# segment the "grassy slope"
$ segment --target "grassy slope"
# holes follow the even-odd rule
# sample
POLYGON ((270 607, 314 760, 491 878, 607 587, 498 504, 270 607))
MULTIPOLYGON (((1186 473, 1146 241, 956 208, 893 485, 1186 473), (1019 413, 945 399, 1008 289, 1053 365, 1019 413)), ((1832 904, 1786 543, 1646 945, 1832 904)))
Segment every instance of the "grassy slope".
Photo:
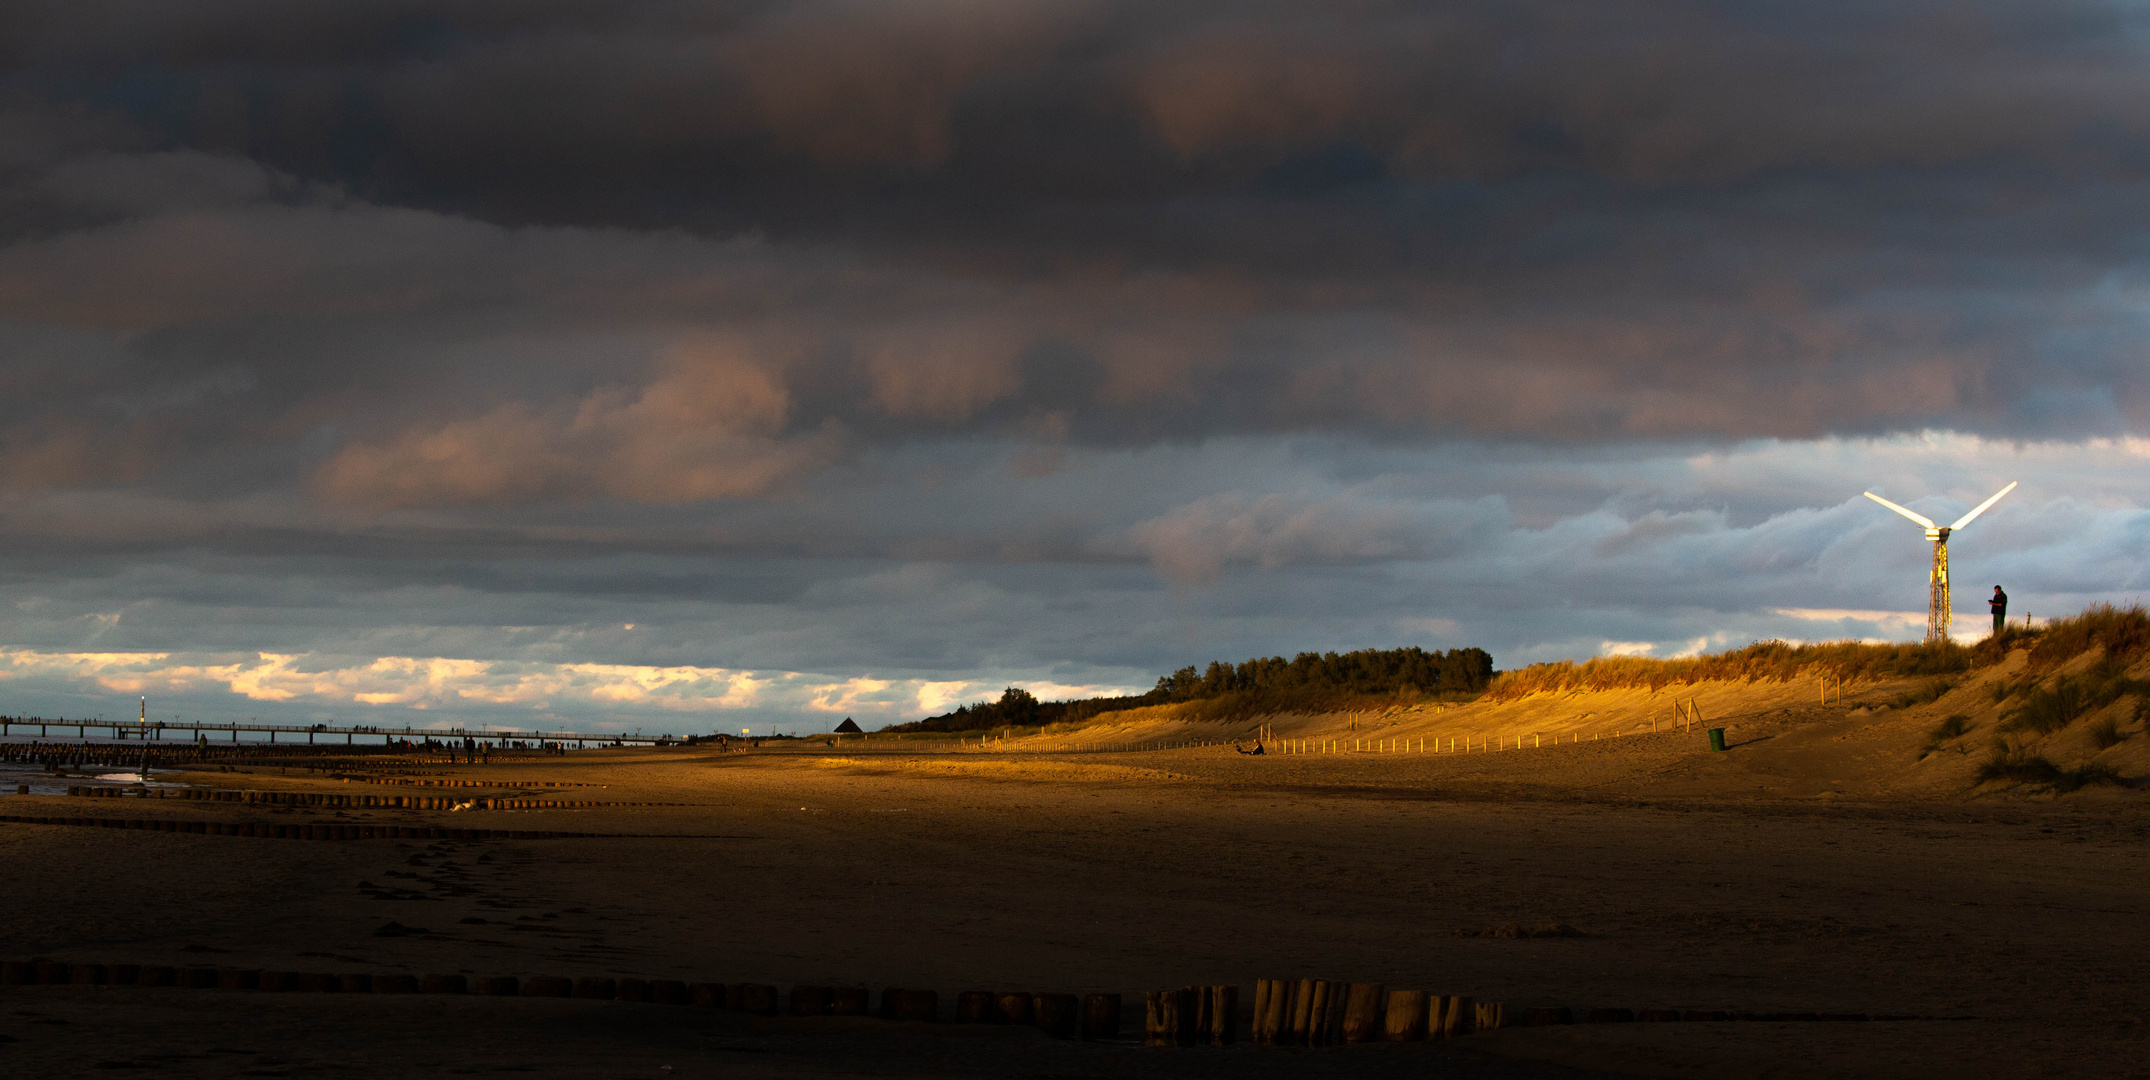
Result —
MULTIPOLYGON (((1292 744, 1399 747, 1500 746, 1544 753, 1575 744, 1634 738, 1664 740, 1667 747, 1699 748, 1704 727, 1728 727, 1735 754, 1696 760, 1694 769, 1728 774, 1751 768, 1823 791, 1949 797, 1980 791, 2046 792, 2071 788, 2086 775, 2150 779, 2150 739, 2145 739, 2144 690, 2150 686, 2150 617, 2141 609, 2095 608, 2032 633, 2017 632, 1936 663, 1932 652, 1913 646, 1758 646, 1717 657, 1673 661, 1617 660, 1524 669, 1470 703, 1359 701, 1349 707, 1220 717, 1191 703, 1121 711, 1058 730, 1019 733, 1008 749, 1041 750, 1194 740, 1251 740, 1259 725, 1292 744), (2046 716, 2042 731, 2035 715, 2055 689, 2080 688, 2077 715, 2046 716), (1691 702, 1704 718, 1691 735, 1681 730, 1679 702, 1691 702), (1845 679, 1842 695, 1822 705, 1823 676, 1845 679)), ((1682 783, 1670 772, 1662 779, 1669 792, 1682 783)))

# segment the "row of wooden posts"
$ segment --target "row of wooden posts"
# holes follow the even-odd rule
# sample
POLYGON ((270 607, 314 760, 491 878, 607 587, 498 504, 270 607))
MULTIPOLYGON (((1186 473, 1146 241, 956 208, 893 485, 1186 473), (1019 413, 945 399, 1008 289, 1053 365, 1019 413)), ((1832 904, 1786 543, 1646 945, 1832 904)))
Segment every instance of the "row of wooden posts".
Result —
MULTIPOLYGON (((480 810, 634 808, 686 805, 674 803, 490 796, 383 796, 331 793, 189 788, 183 789, 139 789, 140 796, 162 798, 169 792, 173 798, 185 801, 209 801, 260 805, 366 809, 447 810, 462 808, 480 810)), ((65 790, 69 797, 119 797, 133 789, 96 785, 72 785, 65 790)))
POLYGON ((1497 1003, 1481 1003, 1468 996, 1440 995, 1421 990, 1388 990, 1383 984, 1301 979, 1297 980, 1256 980, 1251 1035, 1257 1044, 1323 1046, 1375 1041, 1413 1041, 1458 1037, 1501 1027, 1502 1007, 1497 1003))
MULTIPOLYGON (((865 986, 797 985, 786 995, 777 985, 593 976, 473 976, 446 974, 296 972, 200 966, 80 963, 40 959, 0 962, 0 985, 141 986, 233 991, 452 995, 567 998, 725 1009, 763 1016, 856 1016, 925 1024, 943 1020, 938 991, 890 987, 880 991, 878 1009, 865 986)), ((1365 1042, 1449 1039, 1510 1026, 1649 1021, 1830 1021, 1913 1020, 1921 1017, 1853 1014, 1773 1013, 1613 1008, 1591 1009, 1580 1017, 1568 1008, 1529 1008, 1509 1017, 1501 1004, 1414 990, 1387 990, 1382 984, 1305 980, 1256 980, 1251 1041, 1264 1046, 1330 1046, 1365 1042)), ((1057 1039, 1112 1040, 1121 1034, 1122 995, 1114 993, 1039 993, 980 990, 956 994, 954 1020, 959 1023, 1032 1026, 1057 1039)), ((1145 1003, 1144 1042, 1154 1046, 1229 1045, 1239 1040, 1239 988, 1229 984, 1151 991, 1145 1003)))
MULTIPOLYGON (((1377 739, 1283 740, 1275 744, 1278 753, 1292 755, 1362 753, 1385 754, 1425 754, 1489 752, 1563 745, 1556 733, 1548 744, 1542 732, 1510 737, 1476 736, 1450 736, 1444 748, 1439 737, 1377 739)), ((1568 745, 1580 744, 1580 733, 1570 732, 1568 745)), ((1624 738, 1626 731, 1614 731, 1615 738, 1624 738)), ((1592 741, 1601 741, 1602 733, 1593 733, 1592 741)), ((1651 734, 1657 734, 1653 720, 1651 734)), ((1691 721, 1685 730, 1691 731, 1691 721)))
POLYGON ((514 830, 340 823, 279 824, 275 823, 192 820, 170 818, 130 819, 52 815, 0 815, 0 823, 96 828, 233 837, 335 841, 360 840, 433 839, 471 840, 512 839, 600 839, 645 837, 651 834, 601 833, 552 830, 514 830))
MULTIPOLYGON (((1327 1046, 1376 1041, 1418 1041, 1459 1037, 1501 1027, 1503 1012, 1500 1004, 1418 990, 1389 990, 1382 984, 1305 979, 1272 980, 1256 980, 1250 1036, 1259 1045, 1327 1046)), ((1150 1045, 1228 1045, 1238 1040, 1239 988, 1230 984, 1152 991, 1146 1001, 1145 1040, 1150 1045)))

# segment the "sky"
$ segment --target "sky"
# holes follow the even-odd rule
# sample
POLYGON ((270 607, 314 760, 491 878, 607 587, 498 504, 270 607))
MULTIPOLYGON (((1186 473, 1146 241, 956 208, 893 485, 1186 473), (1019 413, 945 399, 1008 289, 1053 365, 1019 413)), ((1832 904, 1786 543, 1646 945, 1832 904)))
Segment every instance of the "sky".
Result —
POLYGON ((2135 2, 1034 2, 1023 0, 354 2, 17 0, 0 13, 0 714, 159 718, 757 733, 910 720, 1021 685, 1046 698, 1140 691, 1177 666, 1313 650, 1484 647, 1501 667, 1602 654, 1677 656, 1769 639, 1919 638, 1929 545, 1864 490, 1949 520, 2012 480, 2023 485, 1952 541, 1959 634, 1979 634, 1993 583, 2035 618, 2143 598, 2150 511, 2150 8, 2135 2))

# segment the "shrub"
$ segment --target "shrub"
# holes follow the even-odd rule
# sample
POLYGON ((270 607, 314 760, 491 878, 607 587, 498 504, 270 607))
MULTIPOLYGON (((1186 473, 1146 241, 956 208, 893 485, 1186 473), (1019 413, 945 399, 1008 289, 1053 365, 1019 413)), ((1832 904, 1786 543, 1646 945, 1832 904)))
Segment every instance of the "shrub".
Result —
POLYGON ((2061 770, 2045 757, 2007 751, 1997 747, 1993 755, 1981 764, 1977 777, 1979 783, 2002 781, 2021 783, 2052 783, 2062 775, 2061 770))
POLYGON ((2083 681, 2071 678, 2059 678, 2049 687, 2027 693, 2020 704, 2003 715, 2001 728, 2012 731, 2028 731, 2045 734, 2061 730, 2095 706, 2092 697, 2083 681))
POLYGON ((2090 726, 2089 734, 2094 745, 2100 750, 2109 749, 2123 741, 2126 737, 2120 732, 2117 720, 2112 717, 2107 717, 2090 726))
POLYGON ((2092 762, 2058 774, 2051 782, 2052 789, 2059 793, 2070 793, 2092 785, 2117 786, 2126 786, 2126 780, 2112 767, 2100 763, 2092 762))
POLYGON ((1930 735, 1929 741, 1921 754, 1922 758, 1939 750, 1948 741, 1962 736, 1971 730, 1971 719, 1967 714, 1951 714, 1934 728, 1930 735))
POLYGON ((1893 707, 1900 709, 1926 704, 1937 700, 1954 688, 1954 682, 1944 679, 1935 679, 1922 686, 1898 695, 1891 702, 1893 707))

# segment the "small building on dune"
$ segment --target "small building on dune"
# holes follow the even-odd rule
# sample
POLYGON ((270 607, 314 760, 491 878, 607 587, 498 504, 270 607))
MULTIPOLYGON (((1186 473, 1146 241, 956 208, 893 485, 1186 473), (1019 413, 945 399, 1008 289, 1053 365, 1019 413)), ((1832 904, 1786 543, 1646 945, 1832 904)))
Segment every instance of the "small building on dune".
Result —
POLYGON ((862 730, 852 719, 847 717, 833 730, 835 734, 862 734, 862 730))

